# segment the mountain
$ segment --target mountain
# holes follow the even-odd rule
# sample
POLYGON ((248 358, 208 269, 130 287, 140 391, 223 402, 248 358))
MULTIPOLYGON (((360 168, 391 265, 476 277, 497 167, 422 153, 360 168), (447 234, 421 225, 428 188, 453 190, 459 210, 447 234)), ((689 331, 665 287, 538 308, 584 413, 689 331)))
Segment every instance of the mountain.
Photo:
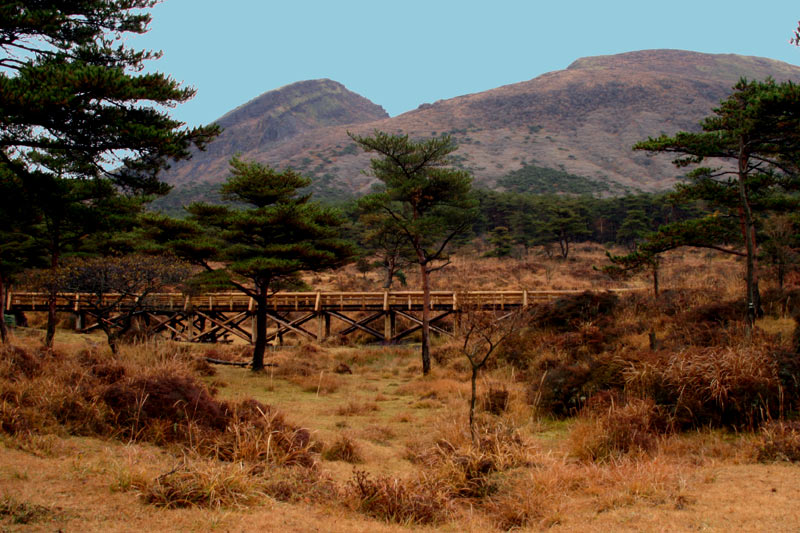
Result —
POLYGON ((526 81, 482 92, 420 105, 418 109, 390 118, 382 108, 330 80, 305 81, 270 91, 223 116, 217 121, 226 131, 202 153, 168 171, 163 178, 177 188, 163 203, 167 206, 205 197, 227 176, 227 160, 235 153, 282 168, 288 165, 313 178, 312 189, 318 197, 341 197, 367 192, 375 180, 363 174, 370 156, 359 152, 346 133, 368 134, 377 129, 422 138, 449 133, 460 146, 456 154, 457 164, 473 172, 477 184, 495 189, 540 192, 586 192, 603 195, 663 190, 675 183, 676 171, 667 158, 650 157, 630 149, 635 142, 664 133, 698 129, 697 122, 730 93, 731 87, 742 77, 753 79, 800 80, 800 67, 768 59, 727 54, 716 55, 676 50, 648 50, 608 56, 580 58, 563 70, 551 72, 526 81))
POLYGON ((219 183, 224 180, 228 167, 227 162, 234 153, 240 152, 250 157, 256 154, 265 154, 287 140, 307 132, 333 126, 343 126, 383 119, 389 116, 383 108, 348 90, 340 83, 326 79, 298 82, 266 93, 229 112, 216 121, 223 129, 222 134, 210 144, 205 152, 195 152, 192 159, 175 164, 164 177, 166 181, 174 185, 193 184, 199 182, 219 183))

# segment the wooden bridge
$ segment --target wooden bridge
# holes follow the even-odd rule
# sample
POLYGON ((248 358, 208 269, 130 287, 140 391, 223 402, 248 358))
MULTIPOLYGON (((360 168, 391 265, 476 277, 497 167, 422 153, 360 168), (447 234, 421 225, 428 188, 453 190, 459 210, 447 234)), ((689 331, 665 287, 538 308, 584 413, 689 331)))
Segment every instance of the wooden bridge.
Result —
MULTIPOLYGON (((185 296, 179 293, 152 293, 142 298, 112 294, 104 295, 101 300, 90 294, 71 293, 57 295, 57 311, 75 314, 76 331, 87 332, 99 327, 98 321, 102 320, 112 327, 117 327, 126 315, 134 315, 140 328, 150 335, 166 335, 171 339, 190 342, 231 342, 234 337, 253 343, 255 301, 241 293, 211 293, 199 296, 185 296)), ((282 292, 269 297, 269 324, 267 342, 283 342, 285 335, 295 335, 317 341, 363 332, 384 343, 397 342, 421 329, 421 314, 423 307, 422 291, 387 291, 383 292, 282 292), (340 329, 331 328, 333 319, 340 329), (382 327, 374 324, 383 318, 382 327)), ((460 314, 466 309, 479 309, 507 313, 533 304, 583 292, 579 291, 432 291, 430 303, 432 332, 452 336, 460 314)), ((39 312, 48 310, 47 293, 9 292, 4 306, 7 313, 39 312)))

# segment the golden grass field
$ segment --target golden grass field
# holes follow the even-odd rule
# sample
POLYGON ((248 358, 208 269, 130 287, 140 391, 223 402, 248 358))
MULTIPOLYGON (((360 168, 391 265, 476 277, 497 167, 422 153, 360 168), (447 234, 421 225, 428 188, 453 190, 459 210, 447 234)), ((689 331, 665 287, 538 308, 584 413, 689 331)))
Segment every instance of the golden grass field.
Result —
MULTIPOLYGON (((636 425, 653 410, 644 393, 621 407, 614 404, 565 418, 546 413, 530 393, 536 373, 499 360, 482 373, 477 388, 482 401, 489 390, 506 390, 509 403, 496 414, 478 406, 479 441, 473 442, 468 428, 469 366, 453 341, 437 340, 433 373, 423 378, 416 346, 303 345, 270 352, 266 362, 277 364, 258 375, 243 368, 203 365, 202 356, 247 357, 243 346, 190 346, 156 341, 124 347, 116 358, 103 346, 103 338, 60 331, 53 354, 40 354, 40 330, 19 328, 11 343, 27 355, 13 354, 7 346, 0 374, 0 528, 4 531, 459 531, 797 531, 800 527, 800 466, 763 453, 769 429, 704 427, 640 434, 607 453, 598 447, 621 420, 636 425), (146 388, 167 376, 183 376, 213 392, 213 401, 239 414, 220 425, 183 403, 168 421, 147 409, 159 390, 146 388), (117 407, 128 389, 134 392, 133 406, 117 407), (259 402, 245 417, 248 398, 259 402), (333 372, 343 363, 353 374, 333 372)), ((454 258, 453 265, 434 277, 435 287, 601 289, 620 285, 591 268, 604 260, 601 248, 579 245, 576 259, 565 262, 532 257, 528 261, 454 258)), ((567 340, 572 333, 536 332, 519 349, 535 360, 559 361, 578 353, 580 365, 589 357, 626 357, 648 351, 648 329, 665 342, 661 362, 670 350, 692 352, 673 343, 691 335, 690 326, 627 306, 616 312, 614 352, 600 351, 590 356, 567 340)), ((741 264, 718 255, 694 252, 667 259, 662 272, 662 288, 690 293, 689 308, 734 299, 741 290, 741 264)), ((734 373, 751 374, 743 359, 760 356, 767 346, 788 346, 794 326, 793 319, 779 315, 762 318, 757 336, 746 345, 734 331, 712 337, 722 344, 702 348, 723 368, 714 380, 732 385, 734 373)), ((378 279, 365 279, 351 268, 308 280, 316 285, 352 290, 379 287, 378 279)), ((581 323, 576 334, 587 340, 605 325, 581 323)), ((631 392, 651 359, 627 373, 631 392)), ((646 274, 622 284, 649 288, 646 274)), ((216 403, 201 394, 194 406, 216 403)))

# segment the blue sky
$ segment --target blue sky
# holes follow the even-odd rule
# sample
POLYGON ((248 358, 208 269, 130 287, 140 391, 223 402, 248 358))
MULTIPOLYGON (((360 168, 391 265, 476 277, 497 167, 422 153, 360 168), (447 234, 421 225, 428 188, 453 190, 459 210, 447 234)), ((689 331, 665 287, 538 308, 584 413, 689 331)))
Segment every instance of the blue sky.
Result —
POLYGON ((165 55, 147 68, 167 73, 199 91, 193 100, 173 110, 173 116, 192 125, 207 123, 262 93, 304 79, 329 78, 383 106, 392 117, 426 103, 527 80, 549 71, 563 69, 579 57, 661 48, 761 56, 800 65, 800 49, 787 43, 800 18, 800 4, 795 0, 740 1, 697 0, 647 1, 508 0, 478 1, 424 0, 380 1, 344 0, 330 1, 167 0, 153 9, 150 33, 127 40, 132 47, 162 50, 165 55))

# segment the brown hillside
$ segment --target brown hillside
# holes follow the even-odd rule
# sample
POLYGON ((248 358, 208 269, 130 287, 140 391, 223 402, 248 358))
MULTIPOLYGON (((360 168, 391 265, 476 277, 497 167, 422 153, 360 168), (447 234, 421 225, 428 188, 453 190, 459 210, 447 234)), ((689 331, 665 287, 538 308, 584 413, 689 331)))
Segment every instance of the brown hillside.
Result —
POLYGON ((291 166, 314 178, 317 193, 341 196, 368 191, 373 180, 362 173, 370 157, 358 152, 346 132, 367 133, 377 129, 420 137, 450 133, 459 144, 458 163, 473 172, 477 183, 498 189, 497 180, 525 164, 563 170, 605 185, 607 193, 664 190, 673 184, 677 173, 668 160, 630 151, 633 144, 650 136, 696 128, 698 121, 726 96, 740 76, 752 79, 800 80, 800 67, 768 59, 731 55, 716 55, 674 50, 654 50, 578 59, 564 70, 547 73, 531 80, 420 106, 415 110, 389 119, 379 107, 328 80, 299 83, 267 93, 221 118, 226 132, 204 153, 165 176, 171 184, 195 184, 192 195, 184 193, 184 198, 202 196, 210 187, 197 187, 196 183, 217 183, 225 179, 227 159, 239 150, 247 157, 280 167, 291 166), (302 101, 301 106, 276 103, 302 101))

